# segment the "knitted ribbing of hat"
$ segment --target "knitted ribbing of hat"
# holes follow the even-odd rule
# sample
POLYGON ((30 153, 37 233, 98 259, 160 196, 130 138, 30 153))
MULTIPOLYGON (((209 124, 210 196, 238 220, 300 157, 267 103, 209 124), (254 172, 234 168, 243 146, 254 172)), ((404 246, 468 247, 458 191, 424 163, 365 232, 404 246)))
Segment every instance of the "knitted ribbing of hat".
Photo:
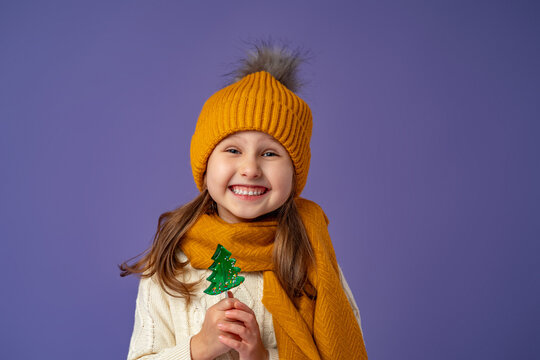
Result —
POLYGON ((206 269, 212 264, 212 256, 218 243, 226 247, 237 261, 236 265, 244 271, 263 271, 264 286, 262 303, 273 316, 274 327, 280 359, 368 359, 360 328, 341 285, 336 258, 327 229, 327 219, 321 208, 313 202, 297 197, 296 203, 314 251, 315 259, 315 269, 311 269, 308 275, 317 292, 316 301, 303 296, 296 307, 287 295, 272 269, 272 252, 276 226, 276 221, 251 222, 230 224, 225 222, 216 215, 203 215, 186 234, 182 242, 181 248, 195 268, 206 269))

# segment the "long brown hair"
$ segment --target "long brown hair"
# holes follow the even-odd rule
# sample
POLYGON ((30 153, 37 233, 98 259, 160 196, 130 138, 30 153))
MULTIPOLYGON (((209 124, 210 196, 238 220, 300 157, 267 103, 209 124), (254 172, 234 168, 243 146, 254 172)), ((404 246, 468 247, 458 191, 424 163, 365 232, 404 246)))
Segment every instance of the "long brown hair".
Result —
MULTIPOLYGON (((189 261, 181 262, 176 255, 183 236, 203 213, 217 213, 217 206, 205 188, 194 200, 176 209, 160 215, 152 246, 144 252, 119 265, 122 277, 133 274, 146 278, 156 274, 162 288, 170 295, 174 297, 183 297, 189 302, 195 285, 199 282, 187 283, 183 282, 179 279, 189 261), (130 266, 128 262, 142 255, 143 257, 130 266)), ((311 245, 294 200, 294 193, 291 194, 285 203, 273 213, 264 216, 275 215, 277 220, 277 226, 273 252, 274 271, 285 291, 292 300, 305 294, 311 298, 315 296, 313 288, 308 280, 308 270, 314 263, 314 257, 311 245)))

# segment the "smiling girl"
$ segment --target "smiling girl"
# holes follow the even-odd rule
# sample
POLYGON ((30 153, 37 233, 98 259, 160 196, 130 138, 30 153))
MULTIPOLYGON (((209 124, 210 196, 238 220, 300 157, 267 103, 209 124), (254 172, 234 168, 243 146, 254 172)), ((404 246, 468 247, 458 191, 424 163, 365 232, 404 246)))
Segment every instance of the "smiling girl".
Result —
POLYGON ((200 193, 192 202, 160 216, 153 244, 139 261, 131 265, 124 263, 120 266, 122 276, 136 274, 141 277, 136 304, 135 323, 127 359, 367 359, 357 305, 337 263, 327 228, 328 219, 318 204, 299 197, 306 182, 309 166, 312 117, 309 107, 295 92, 298 83, 296 72, 300 59, 297 53, 263 44, 254 50, 235 73, 236 81, 212 95, 203 106, 191 143, 191 162, 194 179, 200 193), (222 295, 209 295, 203 292, 214 252, 219 243, 232 253, 245 278, 241 285, 222 295))

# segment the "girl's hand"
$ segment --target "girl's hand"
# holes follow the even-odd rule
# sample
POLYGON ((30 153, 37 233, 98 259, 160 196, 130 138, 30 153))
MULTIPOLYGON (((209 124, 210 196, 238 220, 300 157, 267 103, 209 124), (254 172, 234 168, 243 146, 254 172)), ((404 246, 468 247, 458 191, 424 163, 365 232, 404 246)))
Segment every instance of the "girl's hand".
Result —
POLYGON ((228 291, 228 297, 220 301, 208 309, 200 332, 192 337, 190 346, 191 348, 191 359, 197 360, 213 359, 230 350, 229 346, 219 341, 219 337, 232 338, 236 340, 240 340, 240 338, 233 334, 224 332, 218 328, 218 324, 229 323, 234 320, 228 320, 224 312, 234 309, 234 304, 240 300, 232 298, 232 293, 228 291))
POLYGON ((225 311, 225 315, 229 322, 219 322, 217 327, 221 330, 230 334, 236 335, 236 337, 221 335, 218 336, 219 341, 230 348, 234 349, 240 354, 240 360, 265 360, 269 358, 268 352, 263 346, 257 321, 254 312, 246 305, 239 301, 235 301, 233 309, 225 311))

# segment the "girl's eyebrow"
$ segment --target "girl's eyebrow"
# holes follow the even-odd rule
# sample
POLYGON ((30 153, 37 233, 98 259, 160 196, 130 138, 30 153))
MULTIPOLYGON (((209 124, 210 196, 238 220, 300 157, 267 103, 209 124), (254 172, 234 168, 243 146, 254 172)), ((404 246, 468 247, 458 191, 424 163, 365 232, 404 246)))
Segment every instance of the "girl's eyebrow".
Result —
POLYGON ((240 137, 233 134, 234 135, 230 135, 223 139, 222 142, 237 141, 244 142, 244 140, 240 137))
MULTIPOLYGON (((274 148, 278 149, 280 148, 279 144, 276 144, 275 142, 267 141, 263 141, 265 140, 258 142, 254 145, 258 148, 274 148)), ((222 141, 221 144, 223 146, 235 145, 238 144, 244 146, 245 144, 246 143, 242 141, 240 142, 235 141, 231 139, 232 140, 222 141)))

